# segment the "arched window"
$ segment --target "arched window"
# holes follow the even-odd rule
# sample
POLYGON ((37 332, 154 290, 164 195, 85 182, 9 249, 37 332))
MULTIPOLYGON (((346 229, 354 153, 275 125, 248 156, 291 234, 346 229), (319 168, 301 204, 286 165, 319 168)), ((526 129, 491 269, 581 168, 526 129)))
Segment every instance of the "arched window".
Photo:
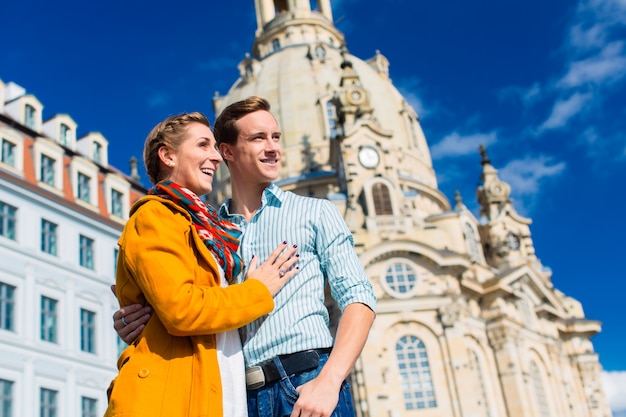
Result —
POLYGON ((372 187, 372 196, 376 215, 393 215, 393 209, 390 195, 388 187, 385 184, 377 182, 372 187))
POLYGON ((396 353, 401 383, 403 397, 406 410, 410 410, 434 408, 437 406, 428 358, 426 349, 422 341, 414 336, 402 336, 396 344, 396 353))
POLYGON ((469 358, 470 368, 474 374, 474 380, 477 384, 476 389, 477 398, 476 398, 478 406, 480 410, 480 415, 487 417, 491 416, 488 399, 486 386, 484 377, 482 369, 476 352, 470 349, 469 352, 469 358))
POLYGON ((546 394, 539 369, 534 361, 531 361, 529 367, 531 380, 535 394, 536 399, 540 414, 540 417, 550 417, 548 402, 546 394))

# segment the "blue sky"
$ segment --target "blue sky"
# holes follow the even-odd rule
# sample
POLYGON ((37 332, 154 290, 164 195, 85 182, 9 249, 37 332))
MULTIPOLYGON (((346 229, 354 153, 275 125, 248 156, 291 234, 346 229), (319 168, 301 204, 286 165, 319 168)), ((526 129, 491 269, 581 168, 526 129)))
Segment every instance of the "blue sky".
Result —
MULTIPOLYGON (((626 379, 626 360, 624 353, 626 273, 623 269, 626 202, 624 184, 626 173, 626 0, 450 0, 428 1, 404 0, 333 0, 334 23, 345 35, 350 53, 367 60, 379 50, 389 59, 391 79, 421 116, 422 125, 430 145, 441 189, 451 201, 457 188, 469 208, 476 212, 475 189, 480 177, 479 143, 487 144, 490 159, 504 180, 510 182, 516 210, 533 219, 531 230, 539 259, 553 270, 554 287, 582 302, 587 318, 603 322, 603 331, 592 339, 602 365, 615 378, 626 379)), ((0 2, 2 49, 0 56, 0 79, 20 84, 44 103, 44 119, 65 112, 77 122, 79 135, 98 130, 109 140, 110 163, 128 173, 128 158, 140 156, 144 137, 155 123, 171 114, 198 109, 213 119, 211 99, 216 91, 225 95, 238 76, 237 64, 251 48, 256 24, 253 1, 171 3, 155 0, 89 2, 70 0, 8 0, 0 2)), ((618 406, 626 411, 626 398, 618 406)))

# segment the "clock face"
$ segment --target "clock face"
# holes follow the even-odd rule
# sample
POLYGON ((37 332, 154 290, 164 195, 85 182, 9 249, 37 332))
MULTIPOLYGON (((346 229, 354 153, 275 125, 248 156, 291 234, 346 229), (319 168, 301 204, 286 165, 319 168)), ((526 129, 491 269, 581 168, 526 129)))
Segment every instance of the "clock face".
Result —
POLYGON ((363 147, 359 152, 359 161, 364 167, 369 168, 373 168, 377 166, 380 160, 379 155, 375 148, 369 147, 363 147))
POLYGON ((361 89, 357 87, 354 87, 349 90, 348 95, 349 102, 354 105, 359 105, 363 103, 365 99, 365 97, 364 93, 361 89))

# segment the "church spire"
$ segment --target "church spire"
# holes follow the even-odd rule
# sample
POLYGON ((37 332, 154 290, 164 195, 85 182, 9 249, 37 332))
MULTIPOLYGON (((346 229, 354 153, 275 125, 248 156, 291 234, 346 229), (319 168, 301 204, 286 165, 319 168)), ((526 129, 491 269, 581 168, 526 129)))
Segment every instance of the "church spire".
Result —
POLYGON ((482 143, 479 148, 481 156, 482 174, 481 176, 482 184, 477 190, 478 201, 481 207, 481 217, 485 217, 490 220, 496 218, 504 206, 510 204, 510 195, 511 189, 509 184, 499 179, 496 169, 492 166, 485 147, 482 143))
POLYGON ((477 190, 477 195, 480 206, 481 219, 482 223, 479 229, 487 262, 496 268, 503 269, 514 267, 527 262, 538 262, 535 253, 529 227, 531 220, 523 217, 518 214, 512 204, 510 197, 511 189, 510 185, 499 178, 496 170, 492 165, 484 145, 481 145, 479 149, 481 156, 482 173, 481 177, 482 183, 477 190))

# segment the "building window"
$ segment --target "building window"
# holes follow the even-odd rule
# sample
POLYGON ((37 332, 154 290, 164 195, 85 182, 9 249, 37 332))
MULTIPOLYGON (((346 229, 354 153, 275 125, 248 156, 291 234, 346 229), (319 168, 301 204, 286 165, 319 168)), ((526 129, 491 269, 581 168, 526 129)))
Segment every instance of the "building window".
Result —
POLYGON ((57 300, 43 296, 41 298, 41 340, 56 343, 57 341, 57 300))
POLYGON ((57 400, 58 392, 56 391, 44 388, 40 388, 40 417, 57 417, 57 400))
POLYGON ((0 161, 10 166, 15 167, 16 144, 3 138, 2 141, 1 157, 0 161))
POLYGON ((25 113, 24 122, 25 126, 29 128, 34 130, 35 128, 35 121, 36 111, 34 107, 26 103, 25 108, 25 113))
POLYGON ((102 161, 102 145, 98 142, 93 142, 93 153, 92 157, 93 161, 97 163, 101 163, 102 161))
POLYGON ((123 200, 124 194, 114 189, 111 189, 111 214, 119 217, 123 217, 123 200))
POLYGON ((81 337, 81 350, 85 352, 94 353, 95 351, 95 313, 85 309, 80 309, 81 337))
POLYGON ((13 382, 8 380, 0 379, 0 417, 13 417, 12 409, 13 403, 13 382))
POLYGON ((79 249, 79 258, 80 266, 90 269, 94 270, 94 240, 84 236, 80 234, 79 249))
POLYGON ((77 194, 79 199, 86 202, 90 202, 90 177, 84 174, 79 172, 78 175, 78 187, 77 194))
POLYGON ((53 255, 57 255, 57 225, 49 221, 42 219, 41 240, 41 251, 53 255))
POLYGON ((428 358, 425 346, 421 340, 414 336, 405 336, 400 338, 396 345, 396 354, 398 365, 405 408, 407 410, 412 410, 434 408, 437 406, 428 358))
POLYGON ((119 249, 118 247, 115 247, 113 251, 113 267, 114 275, 116 275, 117 263, 118 263, 119 249))
POLYGON ((15 207, 0 201, 0 236, 14 240, 16 239, 16 216, 17 208, 15 207))
POLYGON ((385 282, 389 289, 398 294, 406 294, 411 292, 416 287, 417 281, 417 274, 412 266, 404 262, 396 262, 387 269, 385 276, 385 282))
POLYGON ((326 110, 328 122, 329 130, 329 135, 330 139, 336 139, 339 135, 339 130, 337 124, 337 116, 336 107, 332 101, 328 101, 326 104, 326 110))
POLYGON ((82 411, 81 417, 97 417, 97 400, 92 398, 84 397, 81 398, 82 407, 81 405, 82 411))
POLYGON ((374 205, 376 215, 393 215, 393 207, 392 207, 390 195, 388 187, 384 184, 380 183, 375 183, 372 188, 372 194, 374 205))
POLYGON ((477 391, 475 394, 478 407, 481 410, 480 415, 487 417, 491 417, 488 400, 487 389, 486 389, 484 377, 477 354, 473 350, 469 350, 469 362, 470 368, 473 372, 474 376, 473 380, 477 383, 475 387, 477 391))
POLYGON ((547 397, 544 388, 542 380, 539 369, 534 361, 531 361, 529 366, 530 370, 530 375, 535 394, 536 399, 540 414, 539 413, 540 417, 549 417, 550 415, 547 397))
POLYGON ((60 125, 59 140, 60 144, 64 146, 68 146, 69 144, 70 139, 69 137, 70 133, 70 129, 66 124, 62 123, 60 125))
POLYGON ((272 40, 272 47, 274 52, 275 52, 281 49, 280 45, 280 40, 276 38, 272 40))
POLYGON ((41 165, 40 180, 46 184, 51 186, 55 186, 55 170, 54 172, 55 164, 55 160, 47 155, 41 154, 41 165))
POLYGON ((14 318, 15 296, 15 291, 16 287, 5 283, 0 282, 0 328, 5 330, 14 331, 14 318))
POLYGON ((122 339, 121 339, 118 334, 117 339, 117 356, 119 357, 121 354, 129 345, 122 339))

